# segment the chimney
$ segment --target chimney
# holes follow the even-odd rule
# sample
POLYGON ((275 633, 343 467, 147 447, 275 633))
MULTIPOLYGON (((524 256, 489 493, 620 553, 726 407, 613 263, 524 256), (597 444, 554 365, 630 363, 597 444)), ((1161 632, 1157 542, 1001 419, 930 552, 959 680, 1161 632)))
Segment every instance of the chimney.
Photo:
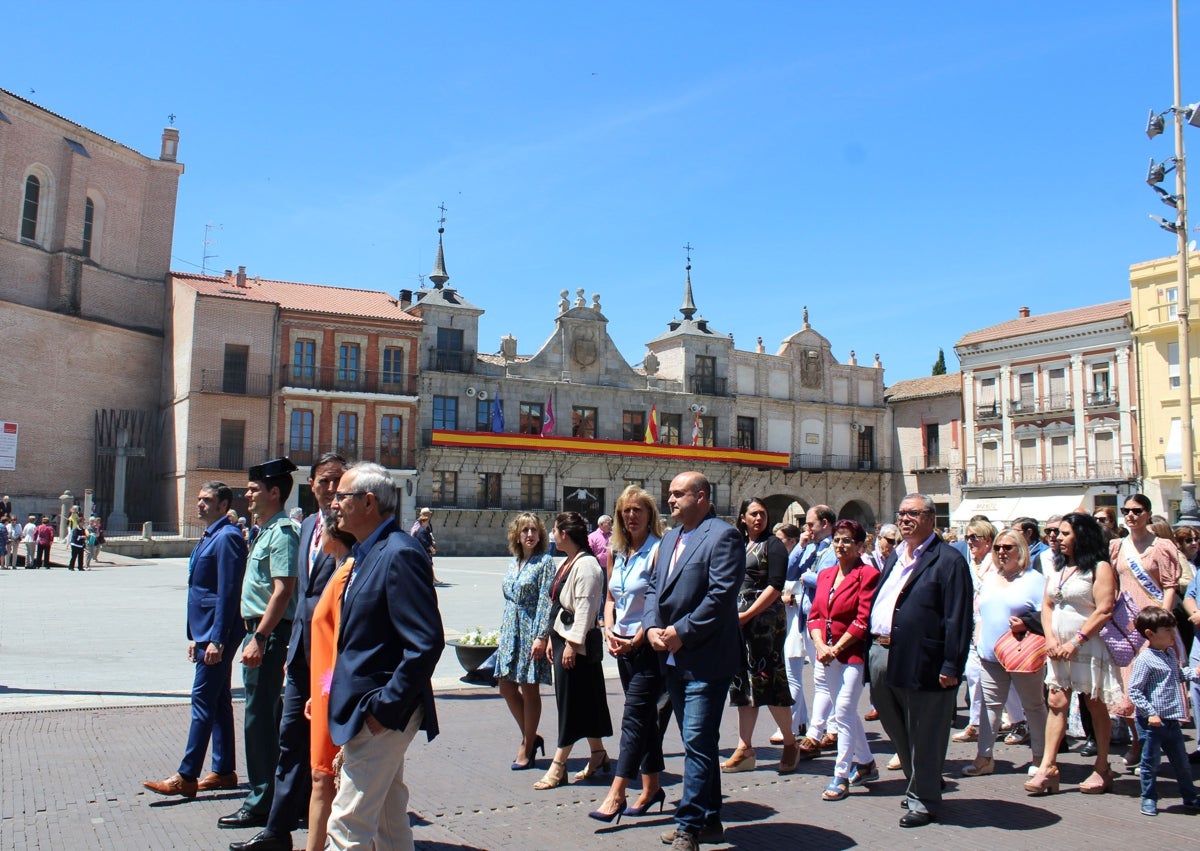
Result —
POLYGON ((173 127, 168 127, 163 130, 160 153, 160 160, 172 162, 177 161, 178 146, 179 140, 179 130, 173 127))
POLYGON ((224 278, 227 280, 233 280, 233 271, 230 269, 225 269, 224 272, 224 278))
POLYGON ((411 305, 413 292, 408 289, 401 289, 399 292, 399 307, 403 310, 407 310, 411 305))
POLYGON ((236 285, 240 288, 244 288, 247 286, 246 279, 246 267, 242 264, 238 269, 236 280, 236 285))
POLYGON ((1019 307, 1019 316, 1022 318, 1030 318, 1030 308, 1026 306, 1019 307))

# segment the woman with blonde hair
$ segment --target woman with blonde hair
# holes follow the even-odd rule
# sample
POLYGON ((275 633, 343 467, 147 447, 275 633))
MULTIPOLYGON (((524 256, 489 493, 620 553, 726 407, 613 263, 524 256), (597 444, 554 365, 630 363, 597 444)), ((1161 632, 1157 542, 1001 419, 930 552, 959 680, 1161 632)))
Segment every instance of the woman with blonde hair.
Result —
POLYGON ((609 544, 608 587, 605 608, 605 636, 608 653, 616 658, 625 697, 619 756, 609 792, 599 808, 588 816, 607 823, 624 815, 641 816, 655 803, 659 804, 661 812, 665 796, 658 777, 663 768, 662 738, 670 719, 670 703, 662 704, 663 677, 657 653, 648 644, 642 622, 646 593, 653 579, 658 544, 665 529, 653 499, 642 487, 629 486, 616 501, 614 530, 609 544), (641 794, 634 806, 626 806, 626 789, 640 770, 642 778, 641 794))
POLYGON ((546 652, 552 604, 549 594, 556 567, 547 550, 547 533, 543 522, 533 513, 521 513, 508 526, 508 547, 513 557, 502 584, 505 603, 501 624, 495 667, 499 690, 523 735, 518 754, 511 766, 512 770, 523 770, 535 767, 534 752, 540 749, 544 756, 544 743, 537 733, 542 709, 540 686, 551 684, 551 666, 546 652))
POLYGON ((992 548, 994 567, 982 577, 976 600, 975 650, 979 661, 984 710, 981 714, 976 759, 961 772, 966 776, 988 775, 994 771, 993 749, 1003 707, 1014 692, 1029 723, 1033 766, 1040 766, 1043 755, 1047 712, 1043 694, 1044 664, 1033 672, 1008 671, 996 653, 996 644, 1010 632, 1019 638, 1031 632, 1041 633, 1040 612, 1045 591, 1045 577, 1031 566, 1028 546, 1023 534, 1016 528, 997 533, 992 548))

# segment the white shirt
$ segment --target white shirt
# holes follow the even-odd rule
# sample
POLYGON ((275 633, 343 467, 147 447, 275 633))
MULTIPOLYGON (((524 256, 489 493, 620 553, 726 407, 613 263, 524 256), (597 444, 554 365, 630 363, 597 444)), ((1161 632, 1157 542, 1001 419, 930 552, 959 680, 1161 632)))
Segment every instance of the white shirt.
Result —
POLYGON ((929 537, 912 551, 910 556, 907 542, 902 542, 897 548, 897 562, 884 584, 880 586, 876 594, 870 621, 870 634, 878 636, 890 636, 892 628, 892 621, 896 605, 901 592, 911 575, 912 569, 921 556, 936 538, 932 532, 929 537))

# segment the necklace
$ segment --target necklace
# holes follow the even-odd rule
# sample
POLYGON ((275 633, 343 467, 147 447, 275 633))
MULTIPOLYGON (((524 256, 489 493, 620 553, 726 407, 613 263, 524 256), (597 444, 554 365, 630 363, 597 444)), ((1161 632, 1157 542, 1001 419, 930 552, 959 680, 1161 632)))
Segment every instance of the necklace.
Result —
POLYGON ((1064 599, 1063 588, 1067 580, 1076 573, 1078 568, 1073 564, 1069 570, 1064 570, 1060 575, 1056 590, 1052 596, 1056 606, 1061 608, 1064 604, 1064 599))

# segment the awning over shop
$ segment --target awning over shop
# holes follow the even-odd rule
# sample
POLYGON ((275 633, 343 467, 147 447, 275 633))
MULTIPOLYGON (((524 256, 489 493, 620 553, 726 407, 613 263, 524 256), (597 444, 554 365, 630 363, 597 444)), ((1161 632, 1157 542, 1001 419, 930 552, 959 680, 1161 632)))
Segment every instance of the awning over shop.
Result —
POLYGON ((951 525, 956 526, 965 526, 974 515, 986 515, 991 522, 1006 524, 1016 517, 1023 516, 1015 511, 1017 505, 1020 499, 1015 497, 964 498, 951 514, 951 525))
POLYGON ((1043 524, 1050 517, 1056 515, 1064 515, 1081 508, 1086 512, 1091 512, 1085 503, 1085 492, 1075 494, 1057 495, 1024 496, 1019 499, 1015 517, 1031 517, 1043 524))

